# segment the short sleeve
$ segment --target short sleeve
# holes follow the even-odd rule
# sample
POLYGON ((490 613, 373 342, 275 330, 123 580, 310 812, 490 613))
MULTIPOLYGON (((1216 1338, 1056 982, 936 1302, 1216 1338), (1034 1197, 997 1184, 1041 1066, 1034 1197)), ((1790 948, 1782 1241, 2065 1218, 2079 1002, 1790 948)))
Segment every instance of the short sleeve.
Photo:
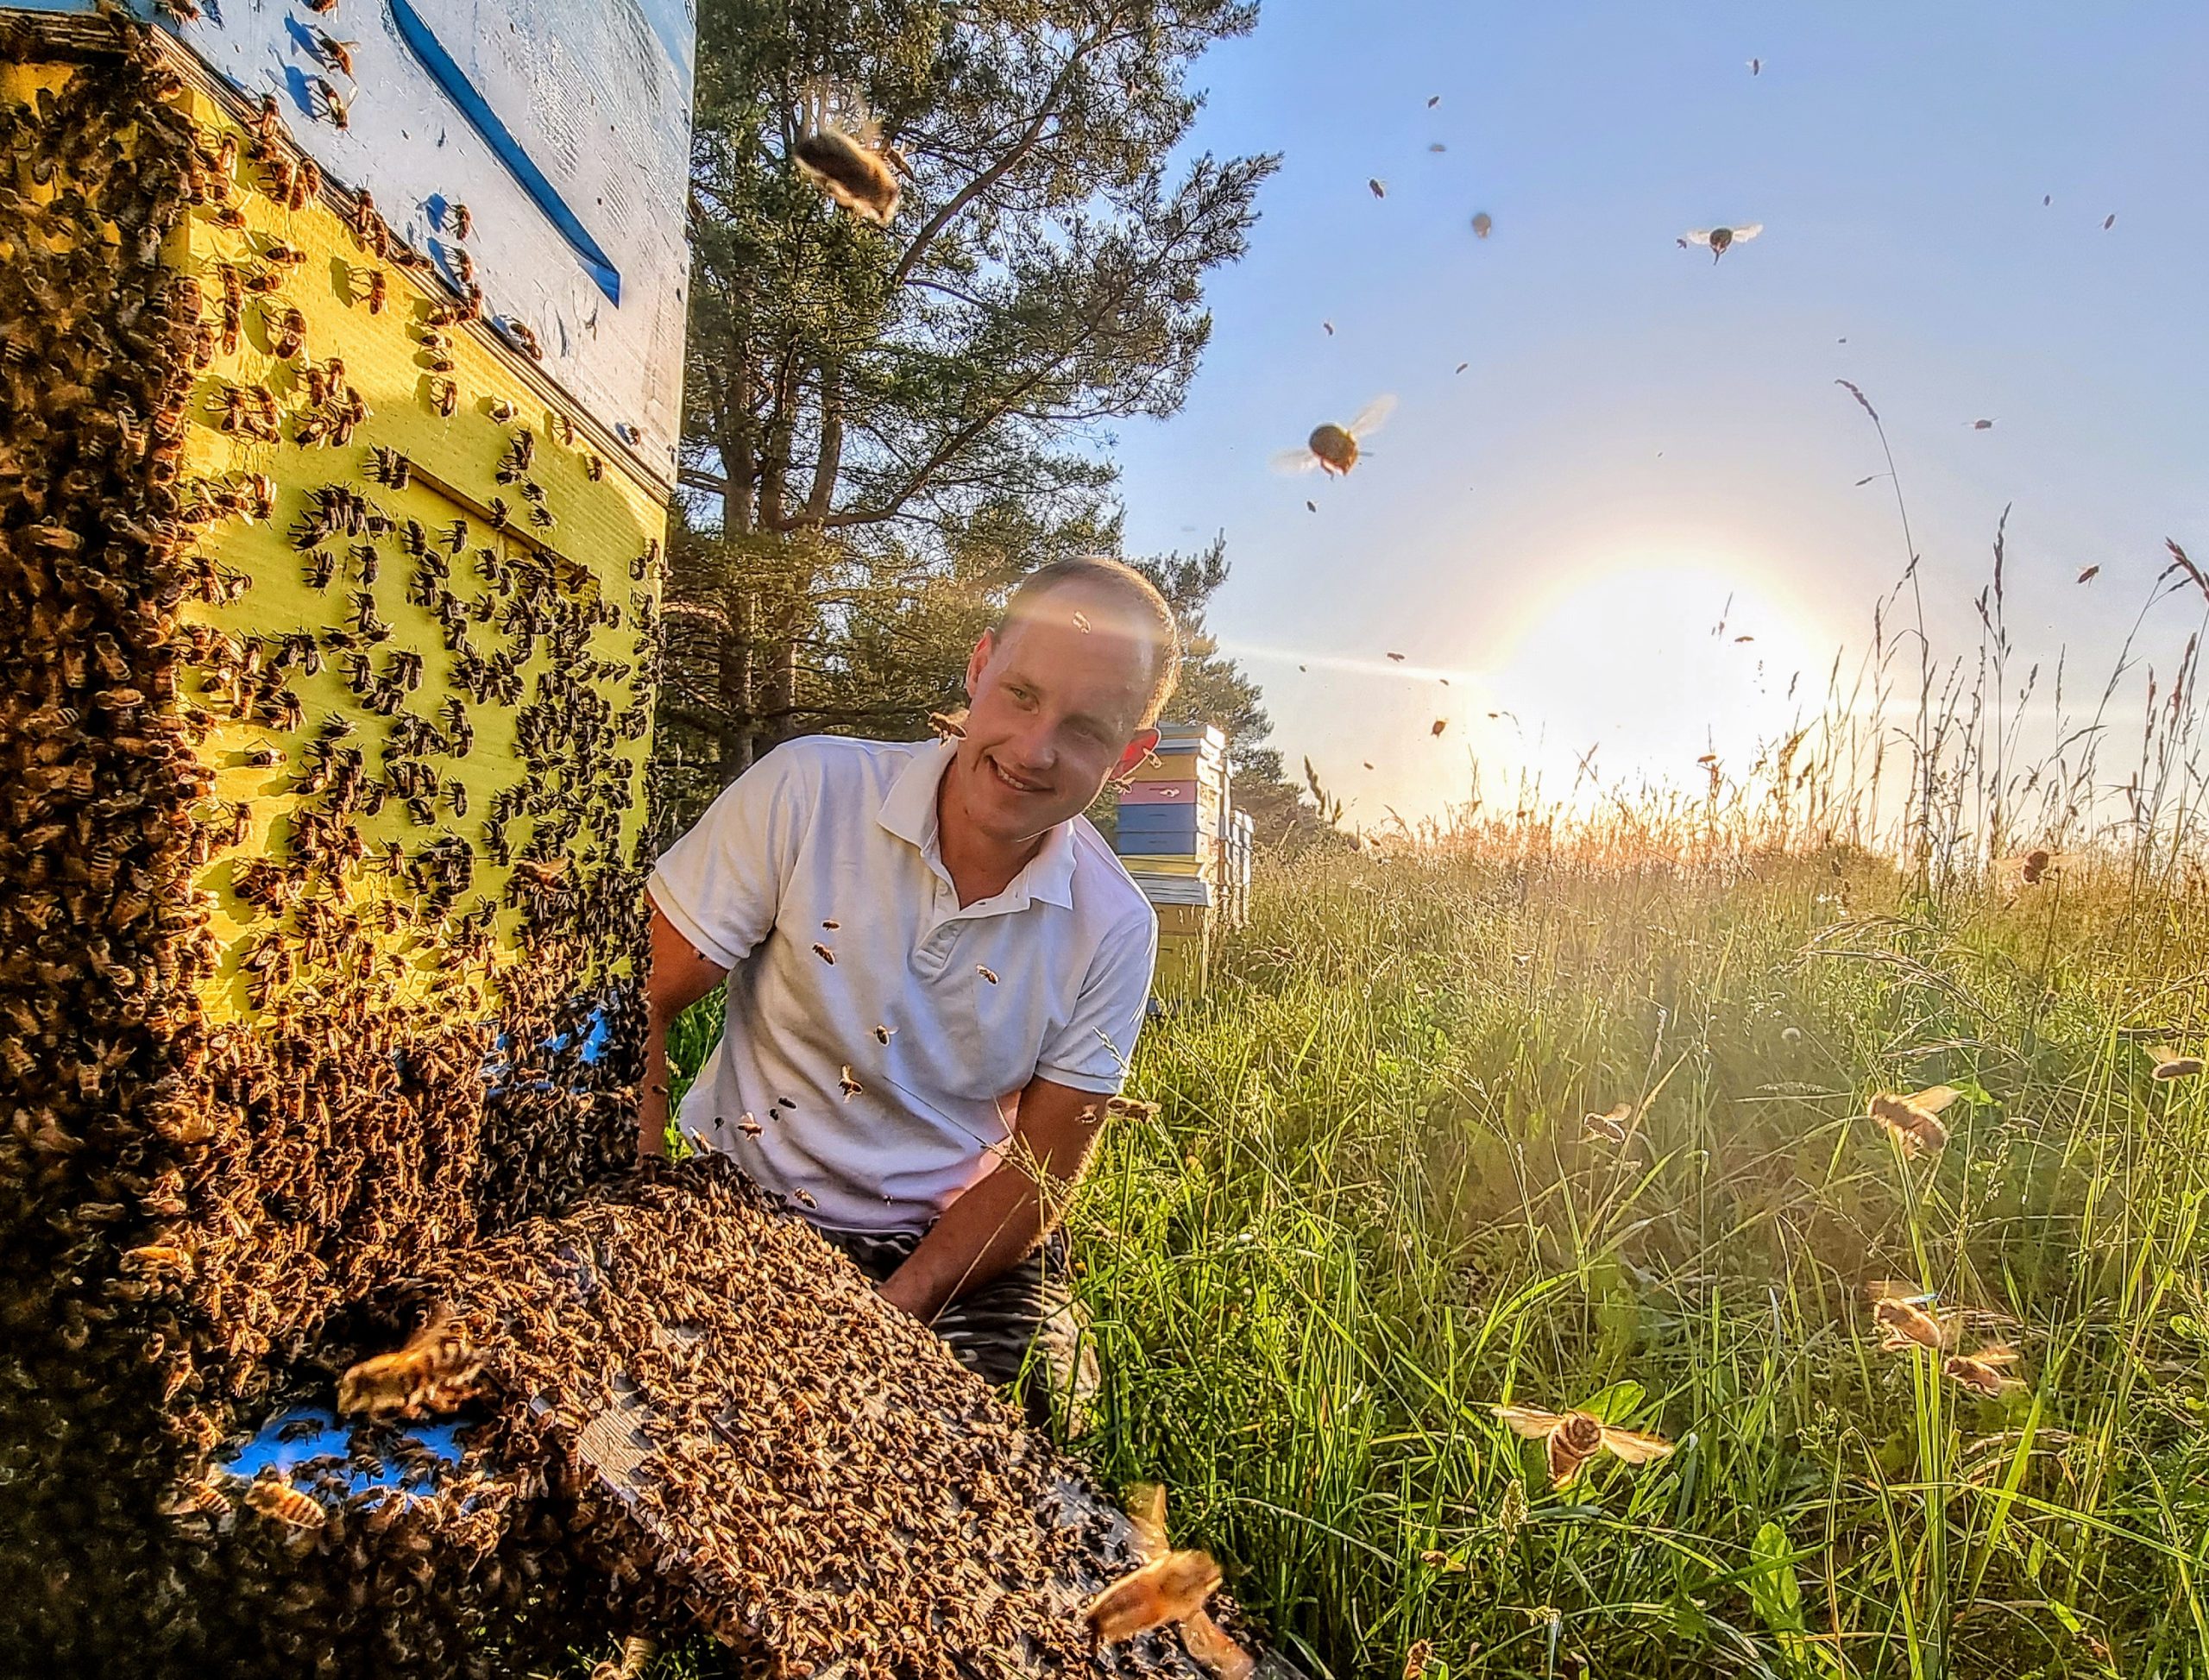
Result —
POLYGON ((697 823, 663 854, 647 884, 651 901, 702 955, 724 969, 734 968, 773 928, 784 891, 791 878, 814 802, 809 758, 784 746, 769 752, 721 793, 697 823))
POLYGON ((1102 1094, 1115 1094, 1121 1089, 1148 1004, 1158 941, 1156 916, 1147 907, 1117 925, 1098 947, 1067 1026, 1044 1044, 1035 1075, 1070 1088, 1102 1094))

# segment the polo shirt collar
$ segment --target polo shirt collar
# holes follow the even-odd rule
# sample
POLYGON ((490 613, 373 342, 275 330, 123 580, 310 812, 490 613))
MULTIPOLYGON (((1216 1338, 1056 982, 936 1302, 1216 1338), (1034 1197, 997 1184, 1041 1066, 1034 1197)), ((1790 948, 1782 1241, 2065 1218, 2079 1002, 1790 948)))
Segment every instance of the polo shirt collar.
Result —
MULTIPOLYGON (((877 813, 879 827, 918 848, 932 869, 948 880, 940 853, 937 803, 941 781, 955 758, 956 741, 942 739, 915 751, 884 796, 877 813)), ((999 897, 1005 909, 1024 909, 1034 899, 1072 909, 1075 852, 1072 819, 1052 827, 1038 851, 999 897)))

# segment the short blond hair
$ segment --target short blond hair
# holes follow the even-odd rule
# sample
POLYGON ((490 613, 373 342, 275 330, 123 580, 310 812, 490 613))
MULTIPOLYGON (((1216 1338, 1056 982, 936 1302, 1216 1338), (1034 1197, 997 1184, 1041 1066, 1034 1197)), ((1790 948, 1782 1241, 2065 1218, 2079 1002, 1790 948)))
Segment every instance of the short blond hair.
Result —
POLYGON ((1152 652, 1151 688, 1137 727, 1151 727, 1177 687, 1181 658, 1180 634, 1173 608, 1153 582, 1140 571, 1119 559, 1101 556, 1084 556, 1049 563, 1028 573, 1010 593, 992 632, 999 640, 1017 621, 1036 616, 1048 595, 1062 588, 1084 588, 1114 596, 1125 609, 1126 626, 1152 652))

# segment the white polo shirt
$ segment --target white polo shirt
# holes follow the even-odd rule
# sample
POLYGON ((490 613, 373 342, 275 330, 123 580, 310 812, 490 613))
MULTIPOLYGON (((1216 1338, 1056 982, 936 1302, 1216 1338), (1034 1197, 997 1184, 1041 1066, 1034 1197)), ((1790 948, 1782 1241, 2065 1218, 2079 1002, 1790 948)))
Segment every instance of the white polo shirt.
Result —
POLYGON ((961 909, 938 849, 936 795, 953 745, 811 737, 780 745, 721 793, 700 822, 664 853, 648 884, 652 901, 702 955, 729 970, 724 1035, 681 1106, 680 1128, 730 1155, 766 1189, 813 1199, 806 1214, 821 1224, 853 1230, 919 1230, 998 1162, 1016 1096, 1034 1076, 1101 1095, 1117 1092, 1144 1013, 1157 943, 1155 914, 1093 827, 1079 816, 1052 829, 1036 855, 1000 894, 961 909))

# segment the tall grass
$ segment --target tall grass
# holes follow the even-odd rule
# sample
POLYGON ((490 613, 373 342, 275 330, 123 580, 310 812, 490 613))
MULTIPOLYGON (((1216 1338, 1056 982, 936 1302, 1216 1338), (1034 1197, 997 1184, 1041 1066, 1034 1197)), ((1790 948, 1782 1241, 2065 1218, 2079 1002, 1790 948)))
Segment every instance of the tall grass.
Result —
POLYGON ((2209 1673, 2209 1444, 2202 1438, 2209 1316, 2203 1223, 2209 1125, 2199 1082, 2151 1080, 2148 1040, 2195 1039, 2209 978, 2209 926, 2196 899, 2143 899, 2127 871, 2078 868, 2024 892, 1916 897, 1907 874, 1846 850, 1707 864, 1505 855, 1470 846, 1388 858, 1316 854, 1268 872, 1211 997, 1149 1032, 1136 1057, 1136 1089, 1164 1104, 1156 1123, 1117 1130, 1072 1220, 1108 1381, 1104 1427, 1086 1446, 1109 1476, 1167 1478, 1190 1537, 1236 1560, 1235 1584, 1291 1648, 1332 1674, 1383 1673, 1422 1639, 1452 1674, 1984 1675, 2209 1673), (2015 1342, 2024 1386, 1993 1402, 1943 1380, 1930 1357, 1880 1351, 1861 1294, 1870 1278, 1910 1279, 1967 1314, 1966 1343, 2015 1342), (1503 1400, 1589 1408, 1677 1440, 1671 1458, 1636 1471, 1608 1464, 1562 1494, 1488 1409, 1503 1400), (1945 1150, 1912 1161, 1862 1115, 1868 1093, 1940 1082, 1967 1089, 1945 1150), (1583 1114, 1637 1104, 1625 1147, 1585 1136, 1583 1114))

